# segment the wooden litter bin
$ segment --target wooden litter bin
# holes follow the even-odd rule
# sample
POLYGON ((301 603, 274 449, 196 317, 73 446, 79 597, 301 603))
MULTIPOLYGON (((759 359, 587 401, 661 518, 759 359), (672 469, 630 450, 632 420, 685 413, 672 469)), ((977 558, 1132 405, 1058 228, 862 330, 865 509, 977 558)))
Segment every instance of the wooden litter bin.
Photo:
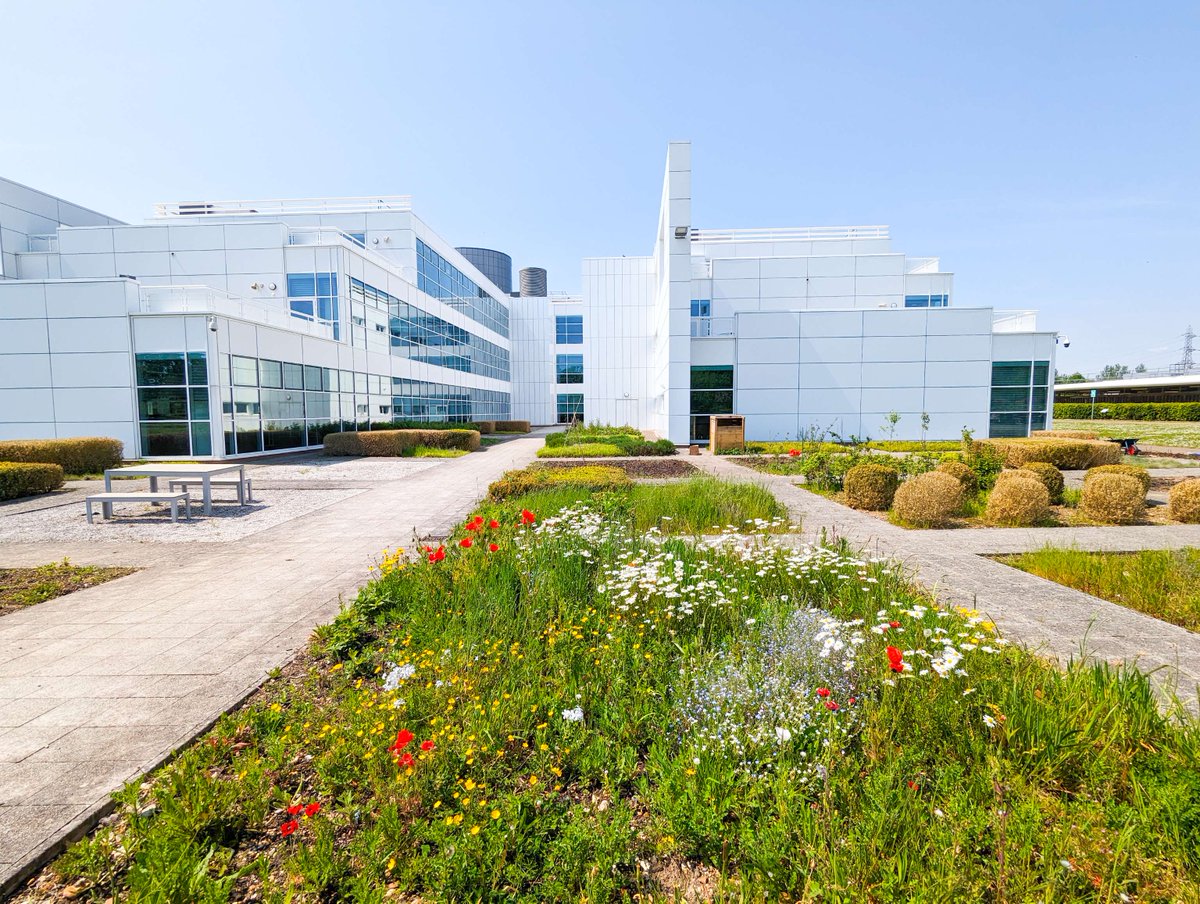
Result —
POLYGON ((710 419, 710 453, 716 454, 733 449, 743 450, 745 445, 744 432, 744 417, 737 415, 712 415, 710 419))

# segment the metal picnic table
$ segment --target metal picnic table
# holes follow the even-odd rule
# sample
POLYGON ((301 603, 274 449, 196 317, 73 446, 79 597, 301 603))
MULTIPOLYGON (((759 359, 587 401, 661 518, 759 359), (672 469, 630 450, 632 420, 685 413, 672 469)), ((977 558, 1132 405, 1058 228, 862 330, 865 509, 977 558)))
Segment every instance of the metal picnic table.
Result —
MULTIPOLYGON (((219 464, 149 464, 106 469, 104 473, 105 492, 112 492, 111 481, 114 476, 134 476, 149 477, 152 492, 158 492, 158 478, 198 478, 202 483, 202 492, 205 515, 212 515, 212 478, 224 473, 237 471, 239 479, 244 481, 244 465, 239 463, 219 464)), ((111 503, 103 503, 105 517, 111 517, 111 503)))

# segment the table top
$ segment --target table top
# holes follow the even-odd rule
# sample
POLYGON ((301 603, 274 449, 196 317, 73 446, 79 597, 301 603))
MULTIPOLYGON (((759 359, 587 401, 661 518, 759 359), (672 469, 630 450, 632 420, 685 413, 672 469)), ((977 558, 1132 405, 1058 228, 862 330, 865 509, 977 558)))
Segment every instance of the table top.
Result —
POLYGON ((245 467, 243 463, 208 464, 196 463, 171 464, 167 463, 161 464, 148 463, 143 465, 124 466, 105 470, 105 475, 175 476, 201 476, 208 475, 212 476, 234 470, 241 470, 245 467))

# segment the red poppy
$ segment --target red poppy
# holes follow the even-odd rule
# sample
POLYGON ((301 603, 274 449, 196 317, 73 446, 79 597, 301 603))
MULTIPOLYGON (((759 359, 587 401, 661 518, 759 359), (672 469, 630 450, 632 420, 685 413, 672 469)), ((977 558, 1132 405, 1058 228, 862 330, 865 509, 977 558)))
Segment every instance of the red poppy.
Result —
POLYGON ((459 543, 460 547, 465 548, 469 548, 473 545, 473 541, 469 538, 463 538, 459 543))
POLYGON ((795 457, 800 455, 801 453, 797 450, 793 448, 789 450, 787 454, 791 457, 795 457))
POLYGON ((388 750, 398 754, 414 739, 415 735, 407 729, 401 729, 397 734, 395 743, 388 748, 388 750))
POLYGON ((445 552, 444 547, 440 546, 434 551, 430 552, 428 557, 430 562, 439 562, 445 559, 445 552))
POLYGON ((319 802, 312 802, 305 807, 305 815, 310 817, 316 815, 319 811, 321 806, 319 802))
POLYGON ((830 701, 825 704, 825 705, 828 710, 832 711, 836 711, 840 709, 840 706, 836 702, 830 701))
POLYGON ((413 765, 414 759, 411 753, 404 753, 399 760, 399 765, 407 767, 413 765))
POLYGON ((822 687, 817 690, 817 695, 823 698, 829 697, 831 693, 829 689, 824 687, 822 687))
POLYGON ((472 522, 465 525, 465 529, 469 531, 475 531, 479 530, 480 526, 472 522))
POLYGON ((856 702, 856 698, 854 697, 850 697, 848 701, 848 703, 852 705, 856 702))
POLYGON ((907 787, 911 790, 917 790, 919 786, 918 787, 917 783, 911 780, 907 780, 907 787))
POLYGON ((889 621, 889 627, 894 628, 898 628, 902 625, 897 621, 889 621))
POLYGON ((293 819, 283 823, 280 828, 281 835, 285 837, 290 835, 295 832, 299 825, 298 821, 293 819))
POLYGON ((494 519, 489 520, 487 525, 489 529, 497 529, 501 526, 498 521, 494 519))
POLYGON ((432 546, 426 545, 424 546, 423 547, 423 551, 427 553, 432 553, 434 550, 432 546))
POLYGON ((524 524, 533 524, 536 520, 536 515, 527 509, 523 509, 521 513, 521 522, 524 524))
POLYGON ((900 650, 893 646, 888 646, 886 651, 889 662, 889 666, 892 671, 901 672, 904 670, 903 655, 900 650))
POLYGON ((488 548, 490 552, 496 552, 500 549, 499 545, 493 542, 494 543, 489 543, 488 548))
POLYGON ((287 812, 289 815, 294 816, 298 814, 303 808, 303 804, 296 804, 288 807, 287 812))
POLYGON ((429 752, 435 748, 435 742, 431 740, 426 740, 420 743, 420 750, 424 752, 429 752))

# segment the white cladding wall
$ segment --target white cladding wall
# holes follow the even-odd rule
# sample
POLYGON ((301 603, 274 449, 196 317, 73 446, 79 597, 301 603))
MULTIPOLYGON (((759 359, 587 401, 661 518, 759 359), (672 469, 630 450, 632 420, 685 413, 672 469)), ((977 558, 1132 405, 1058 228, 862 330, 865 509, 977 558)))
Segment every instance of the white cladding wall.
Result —
POLYGON ((930 414, 928 438, 955 438, 965 426, 982 435, 987 435, 992 352, 991 309, 948 309, 825 311, 738 314, 735 345, 735 412, 745 415, 748 439, 791 439, 812 430, 879 438, 890 411, 901 415, 894 434, 897 439, 921 439, 921 412, 930 414))
POLYGON ((580 313, 580 304, 552 304, 549 298, 539 297, 513 299, 510 326, 512 349, 512 410, 514 419, 527 420, 536 425, 554 424, 556 420, 555 351, 555 308, 561 313, 580 313))
POLYGON ((136 448, 135 416, 129 311, 137 307, 138 287, 130 281, 17 282, 0 280, 0 439, 47 438, 102 435, 120 439, 131 455, 136 448))
POLYGON ((28 236, 53 234, 59 225, 82 226, 116 224, 120 221, 0 177, 0 279, 13 279, 19 276, 18 255, 28 251, 28 236))
POLYGON ((585 420, 619 425, 641 425, 653 429, 659 418, 653 386, 655 375, 655 343, 654 332, 656 284, 654 259, 650 257, 588 258, 583 267, 583 306, 575 311, 567 310, 568 306, 554 305, 554 314, 583 313, 583 345, 557 345, 556 353, 583 355, 584 383, 556 386, 556 393, 583 393, 585 398, 585 420))

